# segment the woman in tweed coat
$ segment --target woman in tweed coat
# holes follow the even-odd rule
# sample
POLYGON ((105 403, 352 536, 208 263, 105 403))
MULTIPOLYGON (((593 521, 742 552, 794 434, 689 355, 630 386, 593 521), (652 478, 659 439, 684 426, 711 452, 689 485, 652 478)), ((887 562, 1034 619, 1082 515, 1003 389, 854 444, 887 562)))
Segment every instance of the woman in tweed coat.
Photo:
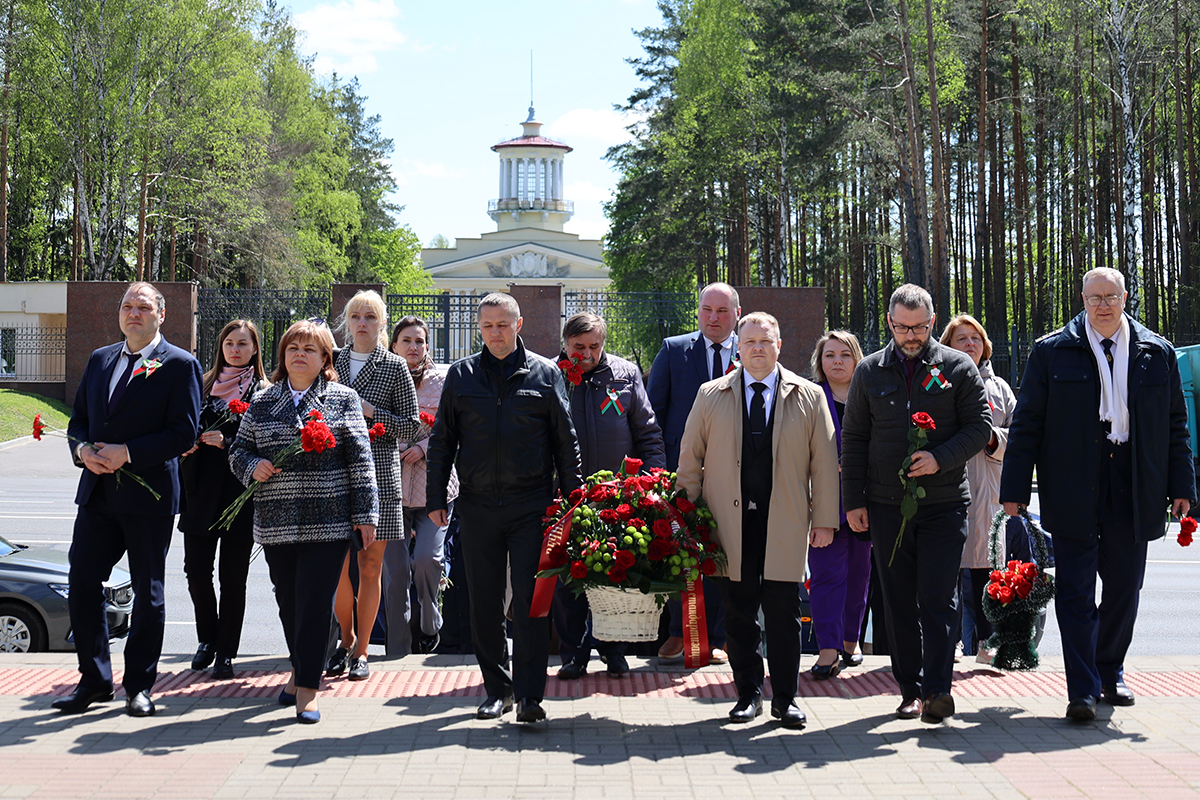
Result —
MULTIPOLYGON (((388 349, 386 303, 376 291, 362 291, 353 296, 345 306, 341 322, 341 333, 350 346, 341 350, 335 365, 341 382, 355 390, 361 399, 362 412, 369 427, 382 423, 384 430, 372 443, 380 501, 380 518, 376 543, 357 553, 358 591, 356 599, 350 576, 348 554, 345 560, 338 589, 335 610, 341 632, 341 643, 327 664, 326 676, 341 675, 349 667, 350 680, 365 680, 368 676, 367 652, 380 603, 384 554, 390 540, 404 540, 399 444, 417 435, 419 422, 415 388, 406 363, 388 349)), ((407 547, 407 542, 399 542, 395 547, 407 547)))
POLYGON ((333 382, 338 377, 332 366, 333 338, 326 326, 306 320, 292 325, 281 339, 273 386, 257 394, 243 419, 229 454, 233 474, 247 486, 254 480, 262 483, 254 498, 254 540, 264 547, 293 670, 290 680, 279 696, 280 705, 295 705, 298 720, 309 724, 320 720, 316 700, 332 616, 332 605, 342 564, 355 530, 367 547, 374 543, 379 505, 372 454, 359 398, 353 390, 333 382), (294 441, 313 410, 319 411, 336 439, 336 446, 323 452, 300 452, 280 467, 272 464, 278 453, 294 441))

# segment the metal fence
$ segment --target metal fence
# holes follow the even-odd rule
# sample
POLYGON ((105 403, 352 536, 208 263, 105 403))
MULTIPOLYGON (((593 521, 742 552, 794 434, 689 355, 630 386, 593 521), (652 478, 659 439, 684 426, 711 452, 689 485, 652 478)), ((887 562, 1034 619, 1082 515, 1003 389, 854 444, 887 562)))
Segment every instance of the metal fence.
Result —
POLYGON ((482 347, 482 338, 479 333, 475 318, 476 307, 484 295, 439 293, 441 294, 387 294, 388 317, 393 325, 406 315, 418 316, 428 324, 430 332, 429 347, 434 361, 441 364, 451 363, 479 351, 482 347))
POLYGON ((65 381, 66 327, 21 326, 0 327, 0 381, 55 382, 65 381))
POLYGON ((621 292, 581 291, 564 293, 564 319, 584 311, 589 311, 603 317, 608 327, 605 349, 636 362, 645 371, 657 352, 662 339, 694 330, 696 325, 695 294, 690 292, 621 292))
POLYGON ((234 319, 251 319, 259 327, 264 365, 269 373, 273 368, 279 340, 288 327, 297 320, 311 318, 325 319, 329 316, 330 289, 291 290, 203 288, 198 292, 197 319, 197 356, 206 369, 214 363, 219 342, 217 338, 225 324, 234 319))

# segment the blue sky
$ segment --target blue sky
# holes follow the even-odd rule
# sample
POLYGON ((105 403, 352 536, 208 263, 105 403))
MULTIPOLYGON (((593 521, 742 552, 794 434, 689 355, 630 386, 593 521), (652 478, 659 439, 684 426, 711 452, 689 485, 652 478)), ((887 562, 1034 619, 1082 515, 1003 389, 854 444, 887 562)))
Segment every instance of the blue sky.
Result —
POLYGON ((411 226, 425 245, 438 233, 450 238, 475 236, 496 228, 486 212, 488 201, 498 196, 498 161, 491 145, 519 135, 530 102, 530 50, 534 61, 534 101, 543 134, 573 146, 565 165, 565 196, 575 202, 575 215, 565 228, 586 238, 599 238, 608 228, 600 204, 611 196, 617 177, 603 157, 607 148, 628 138, 624 128, 631 121, 612 109, 615 103, 623 103, 638 83, 627 58, 643 54, 633 31, 661 23, 654 0, 566 0, 532 3, 449 0, 419 3, 402 0, 287 0, 303 40, 303 51, 316 56, 315 67, 319 74, 358 75, 369 113, 380 114, 383 133, 395 141, 392 169, 399 185, 393 201, 406 207, 398 219, 411 226))

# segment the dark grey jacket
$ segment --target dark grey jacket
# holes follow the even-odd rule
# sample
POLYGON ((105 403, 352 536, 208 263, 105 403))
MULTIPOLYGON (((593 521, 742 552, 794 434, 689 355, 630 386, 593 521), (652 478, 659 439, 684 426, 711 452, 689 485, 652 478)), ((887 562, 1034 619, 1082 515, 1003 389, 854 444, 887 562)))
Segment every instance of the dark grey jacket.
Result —
POLYGON ((571 416, 579 443, 583 476, 589 476, 601 470, 618 471, 625 456, 642 459, 645 470, 665 467, 663 436, 636 365, 626 360, 605 352, 595 369, 585 374, 580 386, 569 386, 571 416), (622 410, 608 404, 610 390, 615 394, 622 410))
POLYGON ((849 510, 867 507, 868 502, 899 505, 904 491, 898 472, 908 452, 908 434, 913 413, 926 412, 933 418, 937 429, 929 432, 929 441, 925 448, 938 461, 939 472, 917 479, 927 492, 921 503, 969 502, 966 462, 986 445, 991 435, 991 418, 984 383, 970 356, 931 340, 908 389, 905 369, 893 343, 864 358, 855 369, 842 422, 842 480, 844 507, 849 510), (927 390, 921 383, 935 366, 949 385, 944 388, 931 384, 927 390))

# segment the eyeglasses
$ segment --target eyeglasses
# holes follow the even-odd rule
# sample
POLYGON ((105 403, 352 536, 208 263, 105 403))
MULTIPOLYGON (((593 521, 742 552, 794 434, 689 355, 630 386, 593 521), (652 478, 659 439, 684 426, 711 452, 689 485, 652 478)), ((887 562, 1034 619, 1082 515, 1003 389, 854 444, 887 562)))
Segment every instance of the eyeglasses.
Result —
POLYGON ((1109 295, 1089 295, 1085 297, 1086 304, 1090 307, 1097 307, 1102 304, 1111 307, 1122 305, 1124 299, 1123 295, 1111 294, 1109 295))
POLYGON ((930 331, 932 325, 928 323, 915 326, 900 325, 893 322, 891 324, 894 332, 900 334, 912 334, 923 335, 930 331))

